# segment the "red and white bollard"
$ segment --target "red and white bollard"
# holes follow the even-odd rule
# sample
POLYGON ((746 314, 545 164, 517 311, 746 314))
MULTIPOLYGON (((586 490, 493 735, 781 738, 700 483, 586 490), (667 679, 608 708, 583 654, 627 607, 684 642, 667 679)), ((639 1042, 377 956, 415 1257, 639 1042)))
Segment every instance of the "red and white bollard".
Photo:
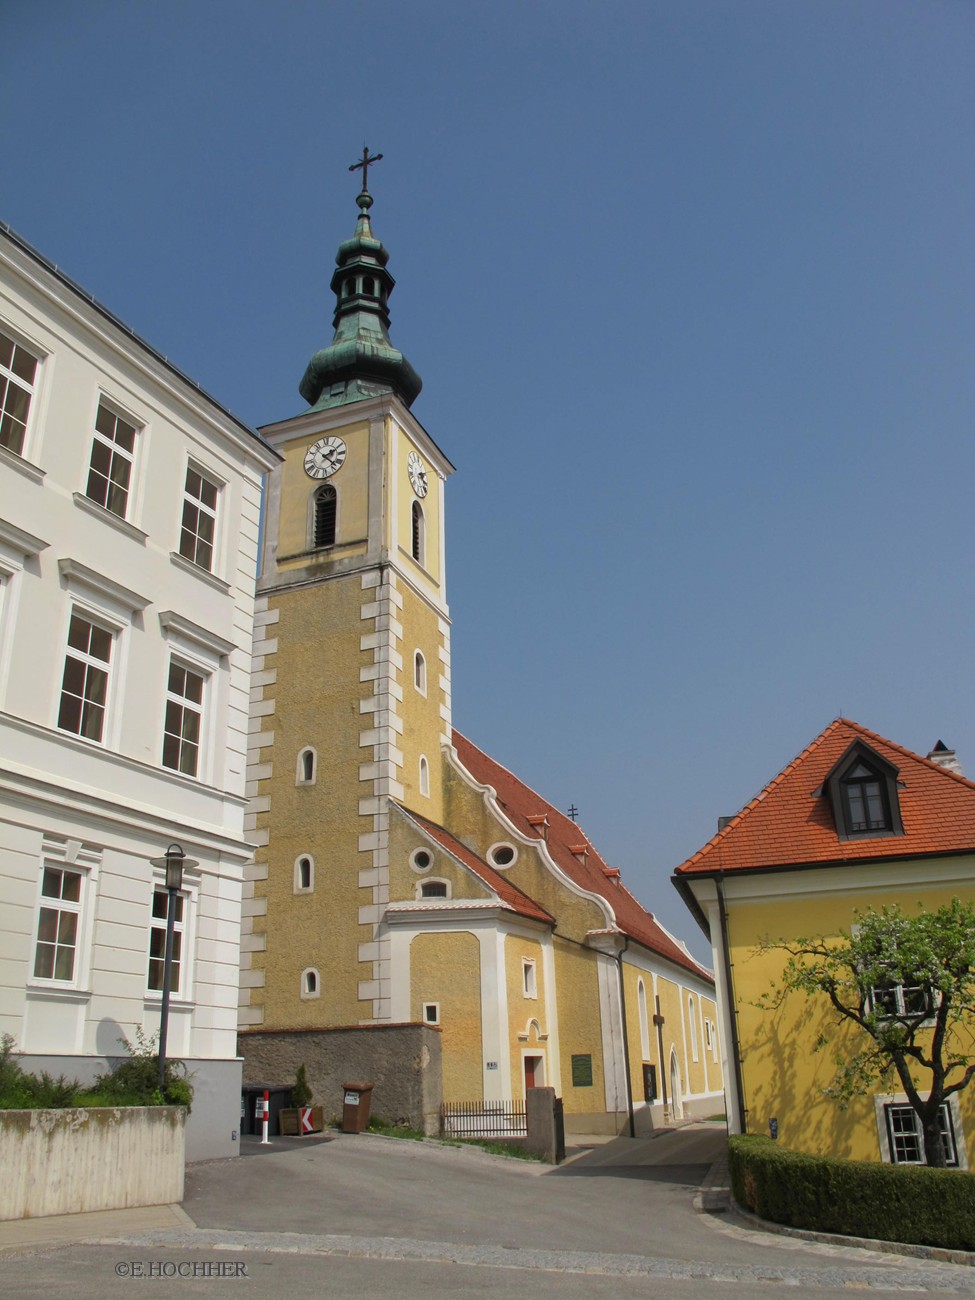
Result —
POLYGON ((261 1145, 269 1145, 268 1133, 269 1121, 269 1091, 265 1089, 263 1100, 263 1108, 262 1131, 261 1145))

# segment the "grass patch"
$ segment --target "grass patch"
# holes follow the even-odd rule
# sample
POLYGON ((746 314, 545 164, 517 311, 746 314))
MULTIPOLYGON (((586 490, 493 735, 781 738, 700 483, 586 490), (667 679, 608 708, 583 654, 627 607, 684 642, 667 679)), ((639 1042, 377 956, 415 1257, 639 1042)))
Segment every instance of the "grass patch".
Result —
POLYGON ((510 1158, 544 1163, 543 1157, 535 1151, 531 1151, 521 1144, 509 1143, 487 1139, 467 1139, 457 1142, 456 1145, 476 1147, 489 1153, 510 1158))
POLYGON ((388 1122, 379 1118, 371 1118, 367 1127, 367 1131, 390 1137, 418 1141, 426 1140, 426 1136, 423 1132, 405 1124, 388 1122))

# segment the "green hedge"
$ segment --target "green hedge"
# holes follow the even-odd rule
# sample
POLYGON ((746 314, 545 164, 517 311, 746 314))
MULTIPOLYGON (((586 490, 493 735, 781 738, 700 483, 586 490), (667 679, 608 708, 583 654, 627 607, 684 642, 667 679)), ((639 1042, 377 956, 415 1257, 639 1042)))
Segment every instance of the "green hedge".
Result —
POLYGON ((975 1250, 975 1173, 918 1166, 860 1162, 814 1156, 785 1149, 765 1136, 736 1136, 729 1139, 729 1163, 734 1197, 742 1207, 772 1222, 822 1232, 963 1250, 975 1250))

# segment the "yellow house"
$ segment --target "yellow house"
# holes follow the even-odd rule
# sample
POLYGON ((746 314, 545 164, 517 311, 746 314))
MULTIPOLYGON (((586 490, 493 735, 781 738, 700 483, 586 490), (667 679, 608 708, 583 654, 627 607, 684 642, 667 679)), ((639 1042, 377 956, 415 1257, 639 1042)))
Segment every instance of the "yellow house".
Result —
MULTIPOLYGON (((897 904, 909 914, 975 898, 975 786, 961 775, 952 752, 940 743, 925 759, 843 718, 837 719, 698 852, 676 869, 674 882, 712 942, 726 1053, 723 1064, 731 1132, 776 1133, 785 1146, 814 1153, 863 1160, 924 1163, 920 1129, 904 1095, 882 1091, 857 1098, 845 1109, 825 1093, 840 1060, 863 1047, 864 1031, 835 1015, 827 1001, 792 992, 774 1009, 761 1000, 780 979, 788 954, 769 945, 801 938, 831 938, 855 925, 857 912, 897 904), (826 1049, 815 1050, 822 1035, 826 1049)), ((968 1168, 967 1144, 975 1135, 975 1091, 969 1088, 951 1096, 942 1111, 942 1126, 950 1164, 968 1168)), ((972 1033, 958 1047, 971 1053, 972 1033)))
POLYGON ((529 1086, 552 1085, 563 1098, 567 1129, 613 1131, 722 1107, 715 987, 710 974, 632 897, 576 824, 453 730, 444 492, 453 466, 409 408, 420 390, 420 378, 389 339, 387 252, 371 231, 372 196, 362 191, 355 235, 340 246, 332 286, 336 299, 333 344, 314 355, 300 387, 310 409, 262 430, 283 459, 268 482, 252 688, 249 835, 259 847, 245 890, 239 1023, 246 1055, 246 1033, 421 1022, 442 1034, 444 1099, 449 1101, 520 1100, 529 1086))

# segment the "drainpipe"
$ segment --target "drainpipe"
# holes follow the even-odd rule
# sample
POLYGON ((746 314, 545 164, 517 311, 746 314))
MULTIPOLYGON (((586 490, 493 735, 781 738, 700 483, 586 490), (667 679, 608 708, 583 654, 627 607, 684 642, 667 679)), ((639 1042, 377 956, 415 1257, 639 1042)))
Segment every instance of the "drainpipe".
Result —
POLYGON ((738 1030, 737 1009, 735 1005, 724 889, 722 877, 718 876, 715 880, 719 908, 725 980, 729 999, 729 1020, 732 1037, 731 1050, 734 1067, 739 1125, 739 1131, 743 1134, 747 1133, 746 1116, 738 1030))
POLYGON ((623 957, 628 948, 630 938, 626 936, 622 947, 618 953, 616 959, 618 968, 620 996, 624 1061, 629 1127, 629 1134, 631 1138, 635 1137, 634 1105, 632 1091, 632 1083, 630 1075, 630 1061, 626 1012, 625 989, 623 970, 623 957))

